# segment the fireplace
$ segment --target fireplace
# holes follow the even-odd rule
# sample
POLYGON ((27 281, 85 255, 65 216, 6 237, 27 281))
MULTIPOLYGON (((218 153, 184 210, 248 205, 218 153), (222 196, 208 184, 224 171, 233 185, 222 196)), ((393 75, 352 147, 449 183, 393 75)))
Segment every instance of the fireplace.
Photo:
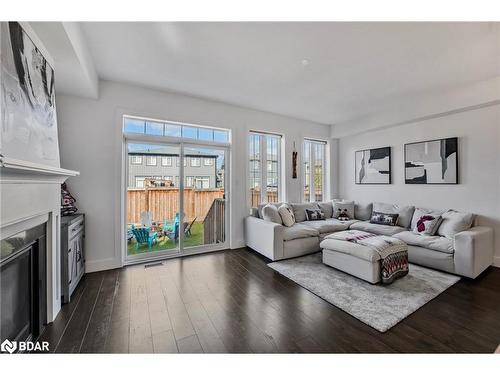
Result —
POLYGON ((6 339, 19 342, 28 341, 34 341, 40 336, 47 321, 47 252, 46 245, 47 241, 46 222, 0 240, 0 288, 1 314, 0 343, 6 339))

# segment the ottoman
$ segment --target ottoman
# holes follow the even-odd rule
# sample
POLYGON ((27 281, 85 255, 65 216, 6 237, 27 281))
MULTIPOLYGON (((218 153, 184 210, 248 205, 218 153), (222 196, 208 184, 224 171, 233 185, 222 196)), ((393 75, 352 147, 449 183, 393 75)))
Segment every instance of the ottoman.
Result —
POLYGON ((364 280, 370 283, 375 284, 381 281, 381 263, 382 259, 378 251, 369 246, 362 244, 334 238, 335 233, 326 237, 319 245, 322 249, 323 263, 327 265, 364 280))

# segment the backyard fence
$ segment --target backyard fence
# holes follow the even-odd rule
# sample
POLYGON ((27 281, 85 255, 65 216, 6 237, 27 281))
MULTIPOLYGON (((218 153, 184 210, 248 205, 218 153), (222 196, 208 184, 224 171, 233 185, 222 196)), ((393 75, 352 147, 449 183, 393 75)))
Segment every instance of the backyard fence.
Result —
POLYGON ((221 243, 225 241, 225 199, 215 199, 213 202, 203 223, 204 227, 204 244, 210 244, 221 243))
MULTIPOLYGON (((152 212, 152 221, 162 222, 166 220, 173 220, 177 212, 179 212, 179 188, 161 187, 153 187, 149 188, 129 188, 127 192, 127 197, 128 223, 141 223, 140 212, 152 212)), ((192 221, 196 216, 196 221, 203 221, 209 210, 214 200, 218 198, 223 198, 224 194, 224 189, 204 189, 184 188, 184 212, 185 214, 184 221, 192 221)))
MULTIPOLYGON (((251 202, 251 207, 257 207, 261 202, 261 191, 256 189, 250 189, 251 197, 250 196, 251 202)), ((267 191, 266 194, 266 201, 270 203, 274 203, 278 202, 278 195, 277 191, 267 191)))

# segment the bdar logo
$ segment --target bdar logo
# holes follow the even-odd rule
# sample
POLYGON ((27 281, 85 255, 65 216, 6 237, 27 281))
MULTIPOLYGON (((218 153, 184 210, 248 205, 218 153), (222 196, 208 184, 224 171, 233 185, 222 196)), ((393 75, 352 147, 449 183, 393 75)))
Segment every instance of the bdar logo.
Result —
POLYGON ((15 352, 17 348, 17 342, 11 342, 11 341, 7 339, 3 341, 0 346, 0 351, 3 352, 7 352, 11 354, 15 352))

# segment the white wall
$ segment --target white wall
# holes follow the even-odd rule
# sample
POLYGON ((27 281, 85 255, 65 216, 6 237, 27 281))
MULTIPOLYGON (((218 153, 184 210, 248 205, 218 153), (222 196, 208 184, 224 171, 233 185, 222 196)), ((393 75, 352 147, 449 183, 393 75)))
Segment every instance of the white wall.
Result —
MULTIPOLYGON (((286 158, 283 165, 286 169, 286 199, 290 201, 301 201, 301 179, 291 179, 291 156, 293 141, 297 144, 300 165, 302 138, 307 137, 329 140, 331 127, 310 122, 182 95, 157 91, 134 86, 109 82, 100 82, 100 99, 95 100, 63 95, 57 96, 60 147, 62 165, 66 168, 80 171, 82 175, 68 180, 68 186, 76 198, 79 209, 86 214, 86 247, 88 272, 121 266, 120 229, 116 219, 120 213, 120 189, 122 144, 121 131, 121 117, 122 113, 160 119, 220 127, 231 129, 233 138, 231 162, 232 167, 231 186, 232 209, 231 214, 232 233, 230 239, 231 249, 244 246, 243 220, 248 212, 246 201, 247 181, 247 130, 262 130, 284 134, 286 158)), ((332 191, 329 196, 336 195, 336 186, 332 184, 332 191)), ((333 162, 330 171, 335 167, 333 162)))
POLYGON ((339 139, 339 196, 363 202, 380 201, 414 205, 424 207, 453 208, 478 214, 478 224, 493 227, 495 231, 496 265, 500 266, 500 105, 494 105, 409 124, 368 132, 339 139), (404 143, 455 136, 459 137, 459 167, 460 185, 404 185, 403 152, 404 143), (392 146, 392 171, 393 183, 389 185, 356 185, 354 173, 354 155, 356 150, 379 147, 392 146))

